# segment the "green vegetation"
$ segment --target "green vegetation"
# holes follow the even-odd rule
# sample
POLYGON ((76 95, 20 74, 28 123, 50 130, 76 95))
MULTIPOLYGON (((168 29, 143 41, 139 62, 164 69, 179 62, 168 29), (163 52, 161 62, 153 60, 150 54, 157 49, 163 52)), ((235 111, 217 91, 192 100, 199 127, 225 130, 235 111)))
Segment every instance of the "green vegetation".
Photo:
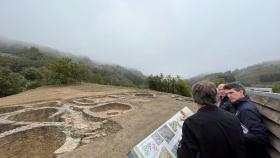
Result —
POLYGON ((280 83, 276 83, 278 84, 274 84, 272 87, 272 91, 275 93, 280 93, 280 83))
POLYGON ((38 87, 44 85, 51 85, 72 84, 84 82, 122 86, 143 87, 145 80, 144 76, 140 71, 132 70, 116 65, 108 65, 96 64, 89 59, 84 57, 79 57, 71 55, 66 55, 48 48, 40 48, 32 46, 28 47, 24 44, 20 43, 12 44, 14 43, 4 44, 0 41, 0 97, 6 96, 18 93, 22 91, 38 87))
POLYGON ((10 70, 9 68, 5 67, 0 69, 0 97, 1 97, 14 94, 20 92, 25 89, 26 82, 27 82, 25 78, 21 75, 19 73, 15 73, 10 70))
POLYGON ((31 81, 40 80, 43 78, 43 75, 40 69, 33 67, 30 67, 23 69, 21 73, 26 79, 31 81))
POLYGON ((217 87, 219 84, 226 83, 224 78, 216 78, 211 80, 217 87))
POLYGON ((68 54, 67 55, 49 48, 43 47, 36 47, 18 42, 9 41, 9 43, 1 42, 1 38, 0 41, 0 97, 6 96, 18 93, 22 91, 38 87, 44 85, 55 85, 74 84, 84 82, 96 83, 100 84, 116 86, 121 86, 139 88, 149 88, 160 91, 190 96, 190 85, 179 77, 174 78, 169 75, 165 77, 163 75, 147 78, 139 71, 132 69, 128 69, 117 65, 99 64, 92 62, 88 57, 79 57, 68 54), (159 81, 156 80, 159 76, 159 81))
POLYGON ((215 83, 216 86, 222 83, 224 83, 235 82, 236 80, 234 75, 233 72, 229 71, 222 73, 215 73, 202 76, 190 79, 191 83, 198 82, 196 81, 203 80, 209 80, 215 83))
POLYGON ((263 82, 269 82, 280 81, 280 73, 272 73, 274 74, 260 75, 260 81, 263 82))
POLYGON ((45 77, 44 77, 47 84, 71 84, 78 83, 84 81, 89 81, 92 72, 91 72, 89 68, 84 65, 79 64, 72 62, 73 61, 69 58, 61 58, 49 65, 45 71, 43 71, 45 77))
POLYGON ((165 76, 162 74, 154 76, 152 75, 147 78, 147 82, 150 89, 156 90, 158 91, 172 93, 181 95, 186 96, 190 96, 191 87, 190 86, 186 81, 181 79, 179 76, 175 77, 173 77, 169 75, 165 76))
POLYGON ((266 62, 259 64, 253 65, 243 69, 237 70, 234 71, 234 72, 236 79, 242 82, 246 82, 252 84, 259 83, 270 82, 279 81, 280 67, 280 61, 273 61, 271 62, 266 62))
POLYGON ((276 61, 266 62, 254 65, 241 69, 237 69, 233 71, 229 71, 222 73, 214 73, 206 75, 201 75, 190 79, 190 82, 193 83, 200 80, 206 80, 204 79, 210 80, 217 84, 220 83, 224 82, 225 83, 237 81, 241 83, 246 86, 264 87, 268 87, 272 88, 272 86, 280 81, 280 60, 276 61))

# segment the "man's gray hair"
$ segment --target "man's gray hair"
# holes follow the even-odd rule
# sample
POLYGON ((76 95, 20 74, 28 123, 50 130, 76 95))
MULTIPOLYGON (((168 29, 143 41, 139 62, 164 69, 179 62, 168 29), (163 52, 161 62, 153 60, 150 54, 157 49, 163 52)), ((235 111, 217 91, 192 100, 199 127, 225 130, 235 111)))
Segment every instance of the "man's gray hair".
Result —
POLYGON ((195 103, 202 105, 212 105, 216 104, 217 100, 217 90, 215 84, 209 81, 205 80, 206 81, 200 81, 196 83, 192 86, 192 96, 195 103))

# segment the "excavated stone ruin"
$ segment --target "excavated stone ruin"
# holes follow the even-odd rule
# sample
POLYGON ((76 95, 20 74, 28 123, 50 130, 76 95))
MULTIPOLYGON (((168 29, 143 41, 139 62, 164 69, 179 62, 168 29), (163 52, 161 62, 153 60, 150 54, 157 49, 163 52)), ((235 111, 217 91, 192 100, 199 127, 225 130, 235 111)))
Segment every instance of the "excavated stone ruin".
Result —
POLYGON ((61 104, 63 104, 59 101, 47 101, 49 102, 45 102, 35 103, 31 104, 31 106, 39 108, 37 107, 61 107, 61 104))
POLYGON ((57 112, 58 112, 58 110, 54 108, 42 108, 44 109, 39 109, 27 111, 13 115, 9 117, 8 116, 8 120, 16 121, 31 122, 50 122, 55 120, 51 120, 50 117, 57 112))
POLYGON ((155 94, 149 93, 137 93, 135 94, 134 95, 134 96, 139 97, 155 97, 155 94))
POLYGON ((47 158, 52 157, 54 151, 55 151, 62 145, 63 145, 66 137, 64 133, 57 127, 53 126, 44 126, 40 127, 37 127, 30 129, 13 133, 10 134, 4 137, 0 135, 0 154, 2 158, 19 158, 17 157, 26 158, 47 158))
POLYGON ((16 125, 7 123, 5 124, 0 124, 0 133, 4 133, 3 132, 11 130, 21 126, 23 125, 16 125))
POLYGON ((10 113, 11 112, 23 109, 25 107, 19 106, 11 106, 9 107, 4 107, 0 108, 0 114, 10 113))
POLYGON ((112 116, 121 114, 126 111, 130 110, 132 107, 130 105, 116 102, 111 102, 113 103, 108 103, 101 105, 98 106, 90 109, 90 111, 91 111, 100 115, 104 117, 112 116))
POLYGON ((75 99, 72 101, 74 104, 85 105, 94 105, 107 102, 114 101, 117 99, 119 99, 119 97, 105 96, 97 96, 95 97, 87 97, 75 99))
MULTIPOLYGON (((35 103, 7 106, 0 108, 0 158, 15 158, 19 157, 24 158, 47 158, 62 154, 73 150, 83 144, 91 143, 95 138, 109 135, 109 134, 118 132, 122 127, 117 123, 110 119, 112 116, 121 115, 134 109, 133 101, 137 96, 129 93, 127 94, 113 94, 105 96, 94 96, 78 98, 63 103, 60 101, 48 101, 35 103)), ((155 96, 152 94, 145 94, 147 93, 138 95, 141 96, 155 96)))

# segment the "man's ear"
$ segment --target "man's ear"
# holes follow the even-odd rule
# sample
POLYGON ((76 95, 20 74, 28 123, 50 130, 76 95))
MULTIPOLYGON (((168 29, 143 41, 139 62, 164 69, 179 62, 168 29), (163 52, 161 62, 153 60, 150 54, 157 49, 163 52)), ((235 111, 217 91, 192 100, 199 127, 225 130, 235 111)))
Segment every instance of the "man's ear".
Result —
POLYGON ((244 90, 240 90, 240 94, 241 93, 245 96, 244 90))

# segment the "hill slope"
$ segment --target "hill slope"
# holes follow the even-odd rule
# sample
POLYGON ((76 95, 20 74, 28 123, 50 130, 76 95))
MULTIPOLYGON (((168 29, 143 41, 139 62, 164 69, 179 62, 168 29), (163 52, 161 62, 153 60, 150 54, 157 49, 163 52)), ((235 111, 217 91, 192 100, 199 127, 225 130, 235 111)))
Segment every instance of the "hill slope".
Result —
POLYGON ((14 72, 18 72, 22 71, 25 67, 41 67, 48 66, 53 60, 57 60, 58 58, 67 57, 71 58, 75 62, 84 64, 90 67, 92 71, 98 74, 103 79, 104 83, 113 84, 125 84, 123 85, 129 84, 133 85, 134 84, 138 85, 143 84, 145 76, 138 70, 130 69, 117 65, 101 64, 93 61, 87 57, 83 57, 77 56, 70 54, 64 53, 51 48, 46 47, 33 44, 10 40, 8 39, 0 38, 0 67, 10 67, 14 72))
POLYGON ((233 71, 234 77, 235 75, 236 80, 247 83, 252 84, 271 84, 271 83, 280 81, 280 60, 275 60, 277 61, 264 62, 259 64, 253 65, 243 69, 233 71))
POLYGON ((280 60, 276 60, 274 61, 270 61, 257 64, 241 69, 237 69, 233 71, 221 72, 217 73, 205 74, 194 77, 189 79, 191 83, 193 83, 197 81, 206 79, 209 80, 214 80, 221 79, 227 82, 239 81, 240 82, 247 86, 255 86, 270 87, 273 85, 272 84, 280 82, 280 60))

